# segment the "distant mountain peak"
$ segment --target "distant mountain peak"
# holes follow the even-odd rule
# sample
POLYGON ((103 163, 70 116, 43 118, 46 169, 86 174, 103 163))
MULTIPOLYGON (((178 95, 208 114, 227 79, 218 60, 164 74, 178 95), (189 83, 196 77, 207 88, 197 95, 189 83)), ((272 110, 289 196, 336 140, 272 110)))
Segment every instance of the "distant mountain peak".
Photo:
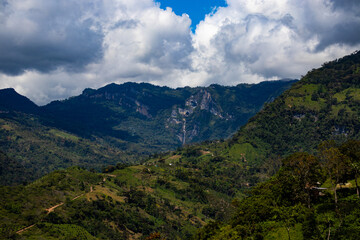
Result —
POLYGON ((16 89, 11 88, 7 88, 5 89, 1 89, 0 92, 0 109, 10 111, 17 111, 29 113, 34 113, 38 110, 38 106, 29 99, 26 97, 21 95, 14 90, 16 89))
POLYGON ((14 88, 6 88, 4 89, 0 89, 0 95, 3 96, 7 96, 9 97, 18 95, 22 96, 19 94, 18 94, 14 88))

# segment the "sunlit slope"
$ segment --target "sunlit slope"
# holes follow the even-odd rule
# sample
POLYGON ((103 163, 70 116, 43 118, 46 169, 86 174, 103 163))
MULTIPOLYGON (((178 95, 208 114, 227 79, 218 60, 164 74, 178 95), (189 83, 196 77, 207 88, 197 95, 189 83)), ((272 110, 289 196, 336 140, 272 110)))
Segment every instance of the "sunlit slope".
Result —
POLYGON ((321 68, 311 70, 298 82, 293 85, 290 90, 286 91, 273 102, 269 104, 249 121, 231 140, 224 145, 225 150, 223 155, 233 159, 244 160, 256 164, 262 163, 276 159, 280 156, 284 156, 297 151, 306 151, 313 152, 319 142, 329 139, 344 139, 349 138, 360 139, 360 133, 360 51, 349 56, 324 64, 321 68))

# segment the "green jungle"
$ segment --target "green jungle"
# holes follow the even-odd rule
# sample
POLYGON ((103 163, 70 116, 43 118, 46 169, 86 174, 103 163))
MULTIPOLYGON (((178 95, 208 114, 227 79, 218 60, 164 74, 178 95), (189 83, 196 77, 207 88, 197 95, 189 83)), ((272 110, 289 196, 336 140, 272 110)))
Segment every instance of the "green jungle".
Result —
MULTIPOLYGON (((299 81, 291 81, 292 87, 284 84, 263 99, 257 114, 248 115, 247 122, 243 127, 239 120, 232 120, 236 114, 229 107, 240 107, 240 101, 230 97, 215 101, 217 95, 211 90, 190 93, 177 103, 161 100, 152 108, 139 103, 151 101, 123 97, 105 89, 94 90, 88 89, 81 96, 39 107, 29 104, 1 106, 1 159, 0 239, 9 239, 198 239, 358 239, 360 234, 360 206, 358 177, 360 168, 360 51, 325 64, 320 68, 311 70, 299 81), (147 139, 137 129, 125 129, 129 124, 119 124, 114 119, 124 119, 122 123, 130 120, 141 122, 144 126, 161 124, 160 115, 168 124, 161 123, 173 136, 174 145, 162 142, 160 138, 152 137, 147 141, 159 141, 152 150, 143 150, 140 139, 147 139), (208 126, 218 126, 228 121, 239 126, 220 131, 226 132, 227 136, 211 135, 212 129, 204 129, 191 124, 192 120, 204 123, 208 126), (99 118, 91 118, 94 113, 80 114, 90 95, 91 105, 105 115, 99 118), (189 122, 189 133, 204 131, 204 135, 181 132, 183 122, 189 122), (76 118, 73 130, 69 116, 72 109, 78 109, 76 118), (134 111, 132 117, 125 117, 125 105, 134 111), (234 101, 226 107, 219 102, 234 101), (125 151, 125 146, 134 146, 129 152, 125 151), (113 103, 118 102, 122 102, 121 109, 113 103), (115 108, 116 114, 105 113, 115 108), (34 181, 27 180, 32 174, 34 181), (97 124, 107 120, 105 125, 97 124), (113 100, 104 102, 103 98, 113 100), (283 93, 276 97, 281 89, 283 93)), ((15 98, 25 100, 20 96, 9 94, 15 98)), ((137 91, 126 88, 136 96, 137 91)), ((175 94, 164 95, 157 93, 165 98, 175 94)), ((216 85, 210 89, 222 88, 216 85)), ((148 93, 157 94, 155 90, 148 93)))

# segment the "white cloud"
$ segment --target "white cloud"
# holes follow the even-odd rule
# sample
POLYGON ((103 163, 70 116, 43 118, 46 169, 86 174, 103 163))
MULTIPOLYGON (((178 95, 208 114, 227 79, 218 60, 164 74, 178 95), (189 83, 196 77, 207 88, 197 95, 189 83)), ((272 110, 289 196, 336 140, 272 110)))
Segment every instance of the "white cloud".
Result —
POLYGON ((358 30, 360 26, 359 3, 355 0, 344 1, 336 0, 228 0, 228 7, 222 7, 199 23, 194 34, 190 30, 191 21, 188 15, 177 16, 170 8, 163 10, 151 0, 96 0, 92 1, 78 0, 59 1, 51 0, 0 0, 0 48, 2 53, 0 60, 0 88, 12 87, 38 103, 45 104, 51 100, 63 98, 78 94, 86 87, 97 88, 112 82, 141 81, 173 87, 207 85, 213 83, 232 85, 244 82, 257 82, 270 79, 291 77, 296 78, 322 63, 348 54, 360 48, 360 37, 358 30))
POLYGON ((98 60, 102 54, 102 41, 103 35, 101 31, 96 31, 91 28, 94 24, 93 18, 84 16, 83 11, 90 11, 95 10, 90 6, 86 6, 83 1, 70 0, 66 1, 30 0, 3 1, 2 6, 0 9, 0 71, 10 75, 17 75, 21 74, 26 70, 35 70, 43 72, 49 72, 54 70, 59 67, 63 67, 68 71, 80 71, 89 63, 98 60))
MULTIPOLYGON (((219 9, 214 15, 207 16, 205 20, 198 25, 194 38, 196 49, 195 55, 196 63, 201 66, 201 63, 207 62, 207 72, 213 71, 212 77, 217 76, 223 84, 232 84, 237 81, 257 82, 263 79, 297 77, 314 67, 318 67, 324 62, 350 53, 359 48, 360 36, 353 27, 352 31, 354 44, 351 44, 341 37, 340 31, 335 37, 331 33, 338 30, 338 25, 345 25, 350 21, 360 23, 360 19, 355 12, 335 11, 331 2, 327 0, 300 1, 290 0, 273 1, 257 0, 228 0, 229 7, 219 9), (334 41, 331 37, 338 38, 334 41)), ((208 82, 217 81, 209 78, 208 82)))

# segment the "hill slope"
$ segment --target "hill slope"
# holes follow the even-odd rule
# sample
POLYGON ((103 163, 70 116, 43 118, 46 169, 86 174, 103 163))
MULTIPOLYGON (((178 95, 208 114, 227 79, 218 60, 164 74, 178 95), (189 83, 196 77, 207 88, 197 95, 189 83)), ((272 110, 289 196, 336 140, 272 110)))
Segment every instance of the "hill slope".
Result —
POLYGON ((283 165, 277 174, 267 181, 258 185, 251 190, 248 197, 242 200, 234 200, 237 209, 231 220, 225 223, 211 223, 199 231, 193 239, 202 240, 257 239, 338 239, 355 240, 359 238, 360 231, 359 224, 360 210, 359 212, 360 201, 357 181, 358 175, 354 166, 359 163, 360 141, 351 140, 338 147, 333 141, 323 142, 319 148, 319 154, 315 156, 304 152, 293 154, 283 160, 283 165))
POLYGON ((223 155, 240 160, 243 153, 247 160, 255 164, 263 163, 265 159, 269 160, 290 154, 297 151, 305 151, 314 152, 319 142, 329 139, 342 140, 349 138, 360 139, 360 131, 360 51, 349 56, 324 64, 321 68, 312 70, 290 89, 284 93, 272 103, 268 105, 248 122, 231 140, 224 145, 225 150, 223 155))
POLYGON ((37 116, 16 112, 11 113, 0 113, 0 151, 8 156, 1 159, 2 170, 0 176, 0 184, 16 184, 26 182, 30 182, 54 170, 64 168, 75 165, 85 167, 89 169, 94 168, 99 170, 105 164, 114 164, 118 162, 125 162, 134 161, 134 159, 129 159, 129 155, 125 154, 121 151, 112 147, 98 139, 89 140, 61 130, 43 125, 37 116))
MULTIPOLYGON (((231 210, 230 197, 210 187, 206 188, 201 184, 197 182, 197 177, 188 173, 181 161, 181 155, 174 155, 151 161, 146 165, 130 166, 118 165, 112 169, 110 173, 92 173, 76 167, 65 170, 55 171, 32 183, 25 186, 1 187, 3 196, 0 202, 0 212, 2 217, 0 221, 0 237, 10 238, 16 236, 22 239, 34 238, 59 239, 79 239, 78 235, 88 235, 87 240, 93 237, 97 239, 139 239, 161 232, 162 236, 168 239, 188 239, 195 233, 197 228, 205 225, 208 220, 215 219, 224 220, 231 210), (21 230, 32 225, 32 227, 21 232, 21 230)), ((224 180, 220 180, 218 184, 226 184, 225 175, 224 180)))

